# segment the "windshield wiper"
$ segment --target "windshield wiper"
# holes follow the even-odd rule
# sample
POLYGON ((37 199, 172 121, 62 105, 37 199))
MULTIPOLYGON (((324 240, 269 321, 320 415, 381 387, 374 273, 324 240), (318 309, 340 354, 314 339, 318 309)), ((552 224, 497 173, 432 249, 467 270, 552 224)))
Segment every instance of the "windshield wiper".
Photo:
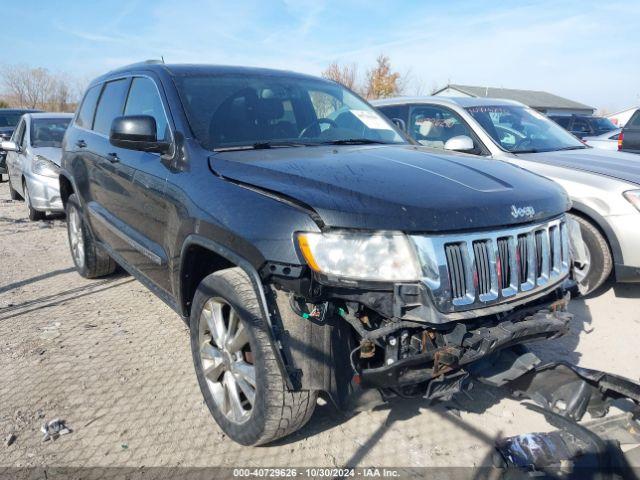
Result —
POLYGON ((517 154, 536 153, 540 153, 541 151, 537 149, 526 149, 524 150, 515 150, 510 152, 510 153, 517 154))
POLYGON ((258 142, 248 145, 229 146, 225 147, 214 148, 214 151, 218 152, 227 151, 254 150, 276 148, 299 147, 303 147, 313 145, 313 144, 303 142, 281 141, 275 142, 258 142))
POLYGON ((364 138, 354 138, 350 139, 344 139, 328 141, 322 142, 322 144, 331 145, 349 145, 370 144, 389 144, 389 142, 379 141, 381 140, 375 140, 364 138))
POLYGON ((573 150, 583 149, 590 148, 586 145, 583 145, 579 146, 571 146, 560 148, 554 151, 558 151, 573 150))

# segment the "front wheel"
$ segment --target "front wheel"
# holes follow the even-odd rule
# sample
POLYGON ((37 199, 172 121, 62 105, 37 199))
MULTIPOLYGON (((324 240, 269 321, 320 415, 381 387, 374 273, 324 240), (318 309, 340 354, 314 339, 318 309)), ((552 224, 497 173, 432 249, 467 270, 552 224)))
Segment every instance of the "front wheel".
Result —
POLYGON ((77 270, 80 275, 86 278, 96 278, 111 274, 116 270, 116 263, 101 249, 97 246, 92 233, 83 219, 79 202, 76 195, 72 194, 67 201, 66 209, 68 238, 72 257, 77 270))
POLYGON ((301 428, 310 418, 316 405, 317 391, 288 391, 264 326, 258 300, 250 280, 241 268, 231 268, 211 274, 200 283, 194 298, 190 320, 191 344, 196 374, 206 404, 217 423, 232 440, 244 445, 261 445, 285 436, 301 428))
POLYGON ((613 265, 611 253, 608 244, 606 240, 597 227, 587 220, 579 216, 573 215, 568 215, 580 225, 581 234, 586 247, 586 258, 581 264, 575 263, 573 267, 574 277, 582 294, 587 295, 593 292, 605 282, 611 274, 613 265))
POLYGON ((26 180, 23 184, 23 188, 25 205, 27 207, 28 217, 30 221, 36 221, 43 220, 46 216, 45 212, 42 212, 34 209, 32 205, 27 185, 26 180))

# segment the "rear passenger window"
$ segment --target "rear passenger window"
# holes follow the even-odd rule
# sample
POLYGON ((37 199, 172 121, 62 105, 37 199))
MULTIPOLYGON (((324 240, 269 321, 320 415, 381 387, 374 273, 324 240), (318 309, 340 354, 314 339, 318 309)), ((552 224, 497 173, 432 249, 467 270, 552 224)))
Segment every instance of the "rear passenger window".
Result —
POLYGON ((87 91, 77 116, 75 123, 80 127, 88 129, 92 129, 93 118, 97 102, 102 86, 103 85, 98 85, 91 88, 87 91))
POLYGON ((133 79, 126 105, 124 115, 147 115, 155 118, 157 129, 157 140, 162 141, 169 139, 169 135, 168 124, 161 99, 155 84, 151 79, 143 77, 137 77, 133 79))
POLYGON ((629 123, 629 126, 634 127, 640 127, 640 111, 639 111, 637 112, 636 112, 629 123))
POLYGON ((124 104, 130 79, 123 79, 106 83, 99 101, 95 117, 93 130, 97 132, 108 136, 110 131, 111 125, 114 119, 123 114, 124 104))

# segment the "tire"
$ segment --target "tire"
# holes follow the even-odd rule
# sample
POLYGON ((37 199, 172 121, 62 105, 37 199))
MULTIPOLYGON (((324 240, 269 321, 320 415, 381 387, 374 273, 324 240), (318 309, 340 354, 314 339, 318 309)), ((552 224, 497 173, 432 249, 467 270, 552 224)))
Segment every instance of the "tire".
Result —
POLYGON ((45 219, 46 213, 34 209, 31 204, 30 198, 26 181, 23 181, 23 188, 25 205, 27 208, 28 213, 28 217, 30 221, 37 221, 45 219))
MULTIPOLYGON (((256 294, 249 278, 241 268, 230 268, 209 275, 200 284, 195 294, 190 317, 191 346, 197 379, 207 406, 221 429, 233 440, 243 445, 260 445, 268 443, 292 433, 304 426, 311 417, 315 408, 317 397, 317 391, 289 391, 279 368, 265 328, 256 294), (212 332, 216 326, 213 313, 217 304, 222 304, 220 317, 225 325, 222 344, 229 344, 229 336, 234 340, 231 316, 235 311, 238 332, 242 329, 247 342, 241 350, 231 354, 232 348, 218 348, 212 332), (247 366, 253 367, 254 397, 252 404, 241 386, 243 381, 251 376, 240 372, 247 366), (235 395, 226 395, 227 391, 235 391, 241 405, 242 416, 234 414, 230 398, 235 395), (218 360, 206 353, 211 347, 221 355, 218 360), (231 387, 225 387, 228 375, 232 376, 231 387), (245 364, 242 369, 235 367, 229 365, 245 364), (226 355, 227 361, 221 360, 226 355), (205 376, 205 365, 208 372, 205 376)), ((251 381, 246 381, 245 386, 251 387, 251 381)))
POLYGON ((610 277, 613 265, 611 252, 606 240, 598 228, 590 222, 582 217, 570 214, 569 216, 579 224, 588 255, 588 262, 586 266, 574 265, 574 276, 580 291, 583 295, 587 295, 593 292, 605 282, 610 277))
POLYGON ((11 200, 21 200, 22 198, 17 191, 13 188, 10 175, 9 174, 8 179, 10 195, 11 200))
POLYGON ((80 275, 86 278, 99 278, 113 273, 116 268, 116 263, 98 246, 90 229, 83 219, 82 212, 79 202, 76 195, 72 194, 68 199, 66 204, 67 226, 68 236, 71 255, 77 270, 80 275))

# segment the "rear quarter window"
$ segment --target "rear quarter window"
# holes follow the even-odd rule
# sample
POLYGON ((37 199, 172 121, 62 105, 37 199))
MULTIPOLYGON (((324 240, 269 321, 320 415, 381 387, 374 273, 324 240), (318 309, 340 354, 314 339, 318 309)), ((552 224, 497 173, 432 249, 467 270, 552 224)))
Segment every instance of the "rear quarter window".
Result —
POLYGON ((89 89, 85 95, 76 119, 75 124, 80 127, 88 129, 92 128, 93 119, 97 102, 103 84, 97 85, 89 89))
POLYGON ((640 128, 640 110, 638 110, 631 119, 628 124, 629 127, 636 128, 640 128))

